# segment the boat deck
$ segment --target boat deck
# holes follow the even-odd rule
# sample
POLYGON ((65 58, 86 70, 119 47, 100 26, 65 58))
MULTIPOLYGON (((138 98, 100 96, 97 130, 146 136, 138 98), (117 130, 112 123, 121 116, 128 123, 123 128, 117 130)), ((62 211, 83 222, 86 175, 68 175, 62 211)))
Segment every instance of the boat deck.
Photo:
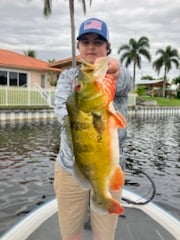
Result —
MULTIPOLYGON (((180 236, 179 235, 176 239, 159 224, 142 211, 138 209, 134 208, 130 208, 126 207, 125 210, 125 215, 120 217, 119 218, 116 236, 115 240, 171 240, 180 240, 180 236)), ((28 240, 61 240, 60 236, 58 223, 57 214, 55 214, 41 225, 36 231, 32 233, 33 234, 26 239, 28 240)), ((87 229, 84 232, 84 239, 87 240, 93 239, 92 238, 91 230, 87 229)))

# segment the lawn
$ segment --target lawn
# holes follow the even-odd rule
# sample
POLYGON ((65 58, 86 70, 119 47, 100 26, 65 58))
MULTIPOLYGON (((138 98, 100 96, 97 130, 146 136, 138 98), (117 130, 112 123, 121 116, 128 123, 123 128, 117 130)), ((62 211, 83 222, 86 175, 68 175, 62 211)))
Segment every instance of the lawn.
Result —
POLYGON ((153 100, 157 101, 158 106, 167 106, 174 107, 179 106, 180 108, 180 99, 174 98, 176 99, 172 98, 166 98, 158 97, 142 96, 138 96, 138 99, 143 100, 153 100))

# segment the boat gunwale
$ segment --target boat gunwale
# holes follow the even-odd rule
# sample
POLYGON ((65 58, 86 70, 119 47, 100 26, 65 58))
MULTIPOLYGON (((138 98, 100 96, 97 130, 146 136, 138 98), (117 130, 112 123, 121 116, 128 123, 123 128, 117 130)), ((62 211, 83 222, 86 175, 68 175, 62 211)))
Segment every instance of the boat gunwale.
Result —
MULTIPOLYGON (((28 238, 39 226, 47 220, 54 214, 57 212, 57 202, 55 197, 54 199, 50 200, 32 211, 22 219, 6 232, 5 233, 1 238, 1 240, 8 240, 19 239, 24 240, 28 238)), ((131 208, 135 208, 143 211, 155 221, 157 222, 163 227, 173 236, 174 236, 176 239, 179 234, 178 230, 180 226, 178 219, 177 219, 169 213, 167 212, 163 209, 152 202, 150 202, 144 205, 138 205, 126 203, 123 202, 123 206, 126 207, 131 208)), ((123 190, 123 195, 126 199, 130 199, 134 201, 140 197, 136 194, 128 190, 124 189, 123 190)))

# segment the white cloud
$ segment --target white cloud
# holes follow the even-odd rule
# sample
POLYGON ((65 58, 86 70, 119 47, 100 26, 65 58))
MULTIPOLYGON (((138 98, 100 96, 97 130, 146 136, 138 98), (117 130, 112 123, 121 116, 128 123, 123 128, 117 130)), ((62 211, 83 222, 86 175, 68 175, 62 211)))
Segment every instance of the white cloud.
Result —
MULTIPOLYGON (((179 34, 180 30, 179 21, 180 23, 180 4, 179 0, 148 0, 150 1, 138 0, 134 1, 130 0, 100 0, 96 1, 92 1, 92 5, 90 8, 87 3, 87 12, 86 16, 83 14, 81 1, 75 1, 75 18, 76 34, 78 31, 77 27, 85 19, 91 17, 99 17, 106 21, 109 27, 111 44, 113 49, 113 55, 119 58, 117 51, 122 44, 128 43, 130 38, 138 38, 142 36, 146 36, 150 39, 151 51, 153 60, 156 58, 155 53, 158 48, 163 48, 169 45, 180 50, 179 34)), ((37 52, 37 57, 45 60, 52 59, 59 59, 71 56, 71 36, 69 10, 68 1, 62 0, 53 0, 53 11, 51 16, 46 19, 43 15, 43 0, 20 0, 16 1, 6 0, 0 0, 0 48, 21 52, 29 48, 33 49, 37 52)), ((148 61, 143 58, 142 68, 139 72, 139 77, 142 73, 154 74, 148 61)), ((173 74, 178 74, 176 70, 173 74)))

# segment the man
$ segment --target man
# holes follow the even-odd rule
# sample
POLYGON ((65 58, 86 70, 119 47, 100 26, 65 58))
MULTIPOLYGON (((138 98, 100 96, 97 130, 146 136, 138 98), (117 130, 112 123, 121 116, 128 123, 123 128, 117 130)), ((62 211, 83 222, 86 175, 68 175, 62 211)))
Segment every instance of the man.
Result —
MULTIPOLYGON (((72 176, 72 170, 74 157, 68 138, 68 130, 63 122, 68 116, 66 108, 66 101, 68 97, 72 92, 79 69, 78 67, 63 71, 60 76, 55 93, 55 111, 61 125, 60 148, 55 167, 55 180, 54 185, 58 203, 58 212, 61 234, 63 240, 83 240, 83 228, 89 204, 89 198, 91 194, 89 190, 83 190, 74 180, 72 176)), ((96 18, 92 18, 82 22, 79 30, 77 47, 81 58, 87 62, 93 64, 99 60, 99 58, 105 57, 110 54, 111 50, 109 40, 109 34, 107 26, 105 22, 96 18)), ((107 73, 112 75, 116 82, 117 87, 115 99, 115 108, 120 111, 126 116, 127 111, 127 100, 128 92, 131 87, 131 78, 127 69, 123 68, 116 59, 108 57, 109 64, 107 73)), ((105 214, 103 215, 95 211, 90 208, 91 225, 93 234, 93 240, 113 240, 115 237, 115 232, 119 215, 111 214, 105 214)), ((125 137, 126 130, 120 132, 120 139, 121 145, 123 144, 125 137)), ((115 198, 120 201, 121 191, 114 194, 115 198)))

